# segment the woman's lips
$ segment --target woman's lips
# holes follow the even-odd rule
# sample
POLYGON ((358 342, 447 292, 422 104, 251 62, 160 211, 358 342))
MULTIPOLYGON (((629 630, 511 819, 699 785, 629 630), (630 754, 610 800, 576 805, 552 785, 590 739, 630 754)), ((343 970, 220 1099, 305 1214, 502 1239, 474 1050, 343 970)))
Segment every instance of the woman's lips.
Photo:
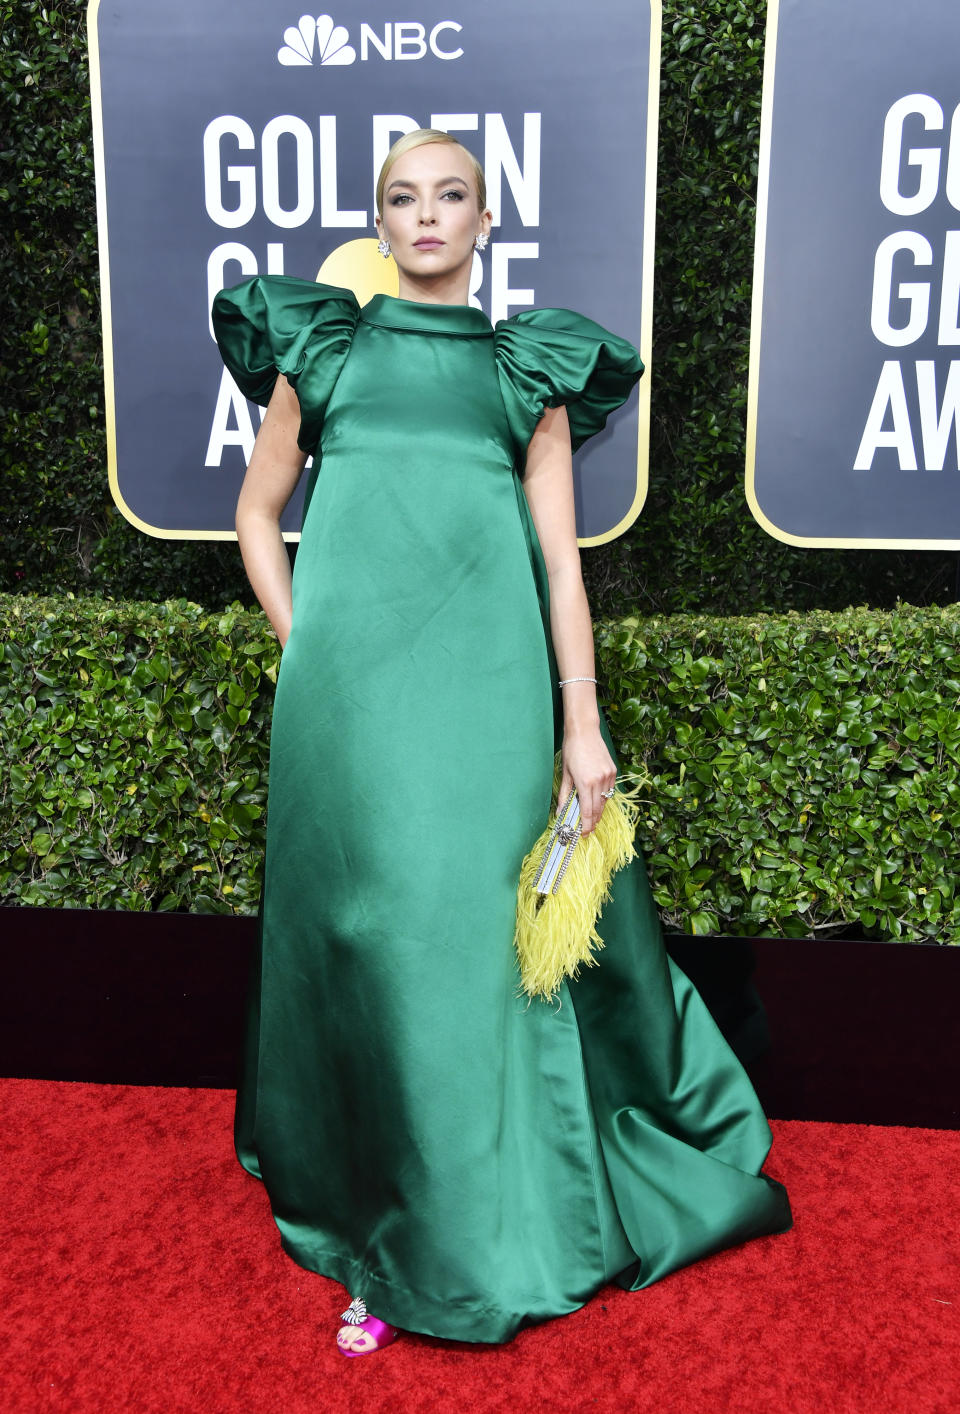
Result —
POLYGON ((437 238, 422 238, 414 243, 415 248, 426 250, 430 250, 438 248, 445 243, 437 238))

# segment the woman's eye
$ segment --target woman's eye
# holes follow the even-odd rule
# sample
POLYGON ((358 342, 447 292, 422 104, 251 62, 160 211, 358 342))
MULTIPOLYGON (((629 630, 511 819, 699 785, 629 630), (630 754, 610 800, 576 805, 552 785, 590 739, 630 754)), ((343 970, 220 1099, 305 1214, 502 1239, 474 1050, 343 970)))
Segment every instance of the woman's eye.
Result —
POLYGON ((405 204, 412 199, 409 194, 403 193, 399 193, 390 198, 390 204, 393 206, 397 206, 401 204, 405 204))
POLYGON ((460 191, 455 189, 451 189, 441 194, 445 197, 451 197, 458 201, 462 201, 464 194, 460 191))

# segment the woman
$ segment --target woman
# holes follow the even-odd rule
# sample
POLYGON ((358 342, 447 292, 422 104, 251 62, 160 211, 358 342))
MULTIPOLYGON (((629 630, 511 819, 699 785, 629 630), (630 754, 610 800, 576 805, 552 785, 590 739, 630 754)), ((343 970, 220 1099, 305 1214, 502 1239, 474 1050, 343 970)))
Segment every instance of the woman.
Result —
POLYGON ((285 1250, 301 1265, 339 1280, 355 1295, 337 1339, 344 1355, 367 1354, 391 1342, 400 1328, 468 1341, 504 1342, 522 1326, 579 1307, 609 1279, 635 1290, 714 1250, 791 1224, 786 1191, 760 1171, 772 1137, 753 1090, 689 981, 666 957, 641 860, 620 871, 604 913, 600 963, 561 989, 559 1008, 519 997, 513 939, 519 866, 550 814, 555 748, 562 751, 561 797, 577 787, 587 833, 596 826, 618 768, 596 695, 592 631, 576 540, 570 453, 626 398, 643 369, 633 346, 569 310, 527 310, 496 326, 467 302, 473 257, 491 231, 482 171, 470 153, 446 134, 424 129, 401 138, 388 155, 377 187, 378 234, 399 268, 399 297, 377 296, 361 309, 348 291, 284 277, 251 278, 215 299, 217 342, 242 391, 268 407, 238 500, 237 533, 250 581, 284 648, 274 707, 261 946, 235 1130, 240 1162, 264 1180, 285 1250), (311 452, 315 452, 292 586, 278 521, 311 452))

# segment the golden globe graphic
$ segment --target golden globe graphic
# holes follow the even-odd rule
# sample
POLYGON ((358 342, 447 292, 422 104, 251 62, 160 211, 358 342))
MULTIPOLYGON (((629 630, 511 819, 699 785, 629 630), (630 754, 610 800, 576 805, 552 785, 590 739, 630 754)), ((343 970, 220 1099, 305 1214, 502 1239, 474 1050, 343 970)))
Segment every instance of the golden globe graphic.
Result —
POLYGON ((347 242, 335 249, 323 262, 316 274, 316 281, 351 289, 361 306, 378 294, 397 296, 399 287, 399 277, 397 267, 392 259, 384 260, 378 249, 378 241, 374 238, 362 238, 347 242))
MULTIPOLYGON (((582 13, 535 0, 521 7, 499 0, 465 11, 397 11, 383 1, 298 15, 248 0, 168 0, 161 9, 148 0, 111 7, 92 0, 89 26, 104 318, 104 352, 110 485, 122 514, 149 535, 232 539, 236 499, 263 411, 245 400, 223 365, 211 335, 210 308, 217 291, 256 274, 291 275, 351 288, 360 302, 398 291, 396 266, 376 252, 375 185, 380 166, 395 138, 419 127, 441 128, 464 142, 483 163, 494 222, 489 246, 474 262, 469 301, 494 322, 539 304, 575 308, 637 344, 649 370, 635 395, 574 460, 580 543, 598 543, 626 530, 641 510, 647 482, 655 160, 660 6, 604 0, 591 15, 594 39, 586 49, 581 42, 582 13)), ((302 513, 302 488, 284 513, 284 534, 296 539, 302 513)))

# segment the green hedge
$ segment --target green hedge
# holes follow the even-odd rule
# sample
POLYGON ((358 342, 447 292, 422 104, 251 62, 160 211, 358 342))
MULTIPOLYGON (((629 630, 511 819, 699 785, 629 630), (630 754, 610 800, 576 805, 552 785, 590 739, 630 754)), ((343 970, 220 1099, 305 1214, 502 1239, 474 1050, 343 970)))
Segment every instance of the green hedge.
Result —
MULTIPOLYGON (((960 894, 953 865, 960 814, 960 612, 901 608, 895 611, 724 619, 693 617, 601 621, 595 634, 608 715, 624 768, 648 775, 640 834, 664 923, 677 931, 801 936, 837 932, 869 937, 960 942, 960 894)), ((244 914, 256 911, 262 855, 270 710, 278 647, 262 615, 235 606, 214 615, 182 599, 161 605, 0 595, 0 737, 7 758, 0 799, 0 902, 142 910, 173 909, 244 914)))
MULTIPOLYGON (((770 539, 750 518, 743 492, 745 401, 765 8, 762 0, 664 0, 654 317, 650 496, 639 522, 613 545, 584 550, 585 578, 597 615, 699 610, 717 613, 836 607, 855 602, 891 607, 899 597, 929 604, 954 597, 955 557, 943 552, 836 551, 792 548, 770 539)), ((84 3, 0 0, 0 95, 6 119, 0 145, 0 277, 7 315, 0 325, 0 353, 9 415, 0 436, 0 517, 4 525, 0 589, 37 593, 64 591, 156 599, 182 594, 218 608, 236 598, 251 602, 236 549, 229 544, 159 541, 132 529, 111 504, 106 477, 94 189, 84 3)))
POLYGON ((211 615, 185 600, 158 605, 85 599, 39 599, 0 595, 0 735, 6 760, 0 805, 0 902, 95 908, 243 913, 256 911, 260 882, 272 681, 277 677, 278 645, 263 616, 235 608, 211 615))
POLYGON ((939 611, 901 606, 889 613, 860 610, 797 616, 715 619, 692 616, 642 622, 634 618, 598 625, 598 648, 609 692, 611 728, 627 758, 651 772, 644 824, 653 891, 666 922, 685 932, 801 936, 839 932, 871 938, 960 942, 960 883, 954 862, 960 807, 960 607, 939 611))

